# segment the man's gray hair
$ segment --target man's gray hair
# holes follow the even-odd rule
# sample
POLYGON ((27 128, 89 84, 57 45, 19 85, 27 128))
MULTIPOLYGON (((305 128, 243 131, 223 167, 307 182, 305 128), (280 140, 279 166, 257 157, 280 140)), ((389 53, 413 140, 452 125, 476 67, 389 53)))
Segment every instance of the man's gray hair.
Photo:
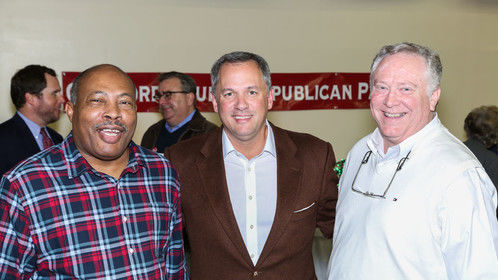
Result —
POLYGON ((211 69, 211 90, 216 97, 216 87, 219 81, 219 73, 222 66, 226 63, 239 63, 243 62, 252 61, 256 62, 262 74, 264 82, 265 82, 267 91, 270 91, 271 87, 271 74, 270 69, 267 62, 260 56, 253 53, 240 51, 236 51, 224 55, 219 58, 213 65, 211 69))
POLYGON ((416 44, 408 42, 398 43, 400 44, 391 45, 387 45, 382 47, 375 57, 372 63, 370 70, 370 88, 373 88, 373 78, 378 66, 383 59, 388 56, 399 53, 405 53, 417 55, 421 56, 425 60, 426 64, 426 70, 429 75, 430 81, 428 81, 428 95, 430 96, 437 89, 440 84, 442 73, 442 66, 439 55, 434 51, 426 47, 416 44))

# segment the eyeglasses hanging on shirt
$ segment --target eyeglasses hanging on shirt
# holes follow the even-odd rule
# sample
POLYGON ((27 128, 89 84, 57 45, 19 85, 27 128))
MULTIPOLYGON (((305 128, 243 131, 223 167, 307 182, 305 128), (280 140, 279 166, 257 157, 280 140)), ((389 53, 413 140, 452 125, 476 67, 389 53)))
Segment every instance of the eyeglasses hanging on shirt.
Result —
POLYGON ((396 175, 402 168, 404 164, 409 157, 411 150, 408 153, 405 157, 401 158, 395 171, 387 187, 383 193, 381 194, 377 194, 372 192, 366 191, 365 192, 360 190, 360 189, 355 187, 355 183, 362 166, 368 163, 370 157, 372 153, 371 149, 365 153, 365 154, 359 167, 353 180, 351 187, 352 191, 359 193, 368 197, 385 199, 386 195, 390 188, 393 182, 396 175))

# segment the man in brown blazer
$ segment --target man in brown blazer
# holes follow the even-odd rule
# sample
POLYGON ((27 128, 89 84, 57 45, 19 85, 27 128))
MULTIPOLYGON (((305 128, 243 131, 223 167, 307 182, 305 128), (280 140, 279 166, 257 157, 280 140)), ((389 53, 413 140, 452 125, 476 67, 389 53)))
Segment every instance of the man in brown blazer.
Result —
POLYGON ((310 135, 288 131, 277 127, 267 121, 266 116, 273 103, 273 97, 269 67, 262 57, 248 52, 234 52, 222 56, 213 66, 211 71, 212 89, 212 103, 224 126, 209 133, 186 140, 166 149, 165 154, 177 170, 180 179, 184 221, 191 248, 191 278, 204 280, 215 279, 264 279, 307 280, 316 279, 312 255, 312 243, 316 226, 328 238, 332 237, 337 195, 337 178, 333 170, 335 163, 334 153, 330 144, 310 135))

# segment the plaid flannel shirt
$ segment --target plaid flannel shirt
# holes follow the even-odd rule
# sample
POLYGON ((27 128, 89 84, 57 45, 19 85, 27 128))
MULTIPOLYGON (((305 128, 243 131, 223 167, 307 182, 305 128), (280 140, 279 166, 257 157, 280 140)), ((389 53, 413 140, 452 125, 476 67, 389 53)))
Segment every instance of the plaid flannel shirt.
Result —
POLYGON ((187 279, 184 262, 179 185, 176 172, 164 157, 131 143, 129 147, 130 160, 118 180, 93 169, 78 151, 70 134, 63 142, 39 153, 20 164, 2 178, 0 185, 0 279, 187 279))

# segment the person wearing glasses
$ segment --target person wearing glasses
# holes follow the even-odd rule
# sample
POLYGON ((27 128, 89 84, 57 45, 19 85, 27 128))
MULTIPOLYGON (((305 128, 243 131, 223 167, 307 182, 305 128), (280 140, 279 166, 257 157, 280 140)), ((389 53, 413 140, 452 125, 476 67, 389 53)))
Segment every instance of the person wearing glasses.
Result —
POLYGON ((23 160, 54 144, 60 143, 63 139, 61 135, 46 125, 55 122, 59 119, 62 106, 64 102, 63 98, 61 94, 61 89, 54 70, 45 66, 37 65, 29 65, 15 73, 11 80, 11 95, 12 101, 17 110, 12 118, 0 124, 0 147, 4 147, 0 151, 0 177, 10 169, 23 160))
POLYGON ((170 146, 178 142, 189 138, 215 129, 216 125, 206 120, 195 107, 196 91, 196 84, 194 79, 190 76, 186 74, 172 71, 160 74, 159 79, 159 89, 155 97, 159 104, 160 111, 163 116, 163 120, 159 121, 148 128, 143 137, 141 142, 141 146, 163 153, 165 148, 170 146))
POLYGON ((495 215, 497 200, 496 189, 480 163, 464 144, 449 132, 439 119, 435 109, 441 94, 440 82, 442 70, 439 55, 429 48, 411 43, 383 46, 372 62, 370 78, 371 96, 370 109, 378 128, 356 143, 348 155, 339 185, 339 193, 332 251, 328 269, 330 279, 498 279, 498 221, 495 215))

